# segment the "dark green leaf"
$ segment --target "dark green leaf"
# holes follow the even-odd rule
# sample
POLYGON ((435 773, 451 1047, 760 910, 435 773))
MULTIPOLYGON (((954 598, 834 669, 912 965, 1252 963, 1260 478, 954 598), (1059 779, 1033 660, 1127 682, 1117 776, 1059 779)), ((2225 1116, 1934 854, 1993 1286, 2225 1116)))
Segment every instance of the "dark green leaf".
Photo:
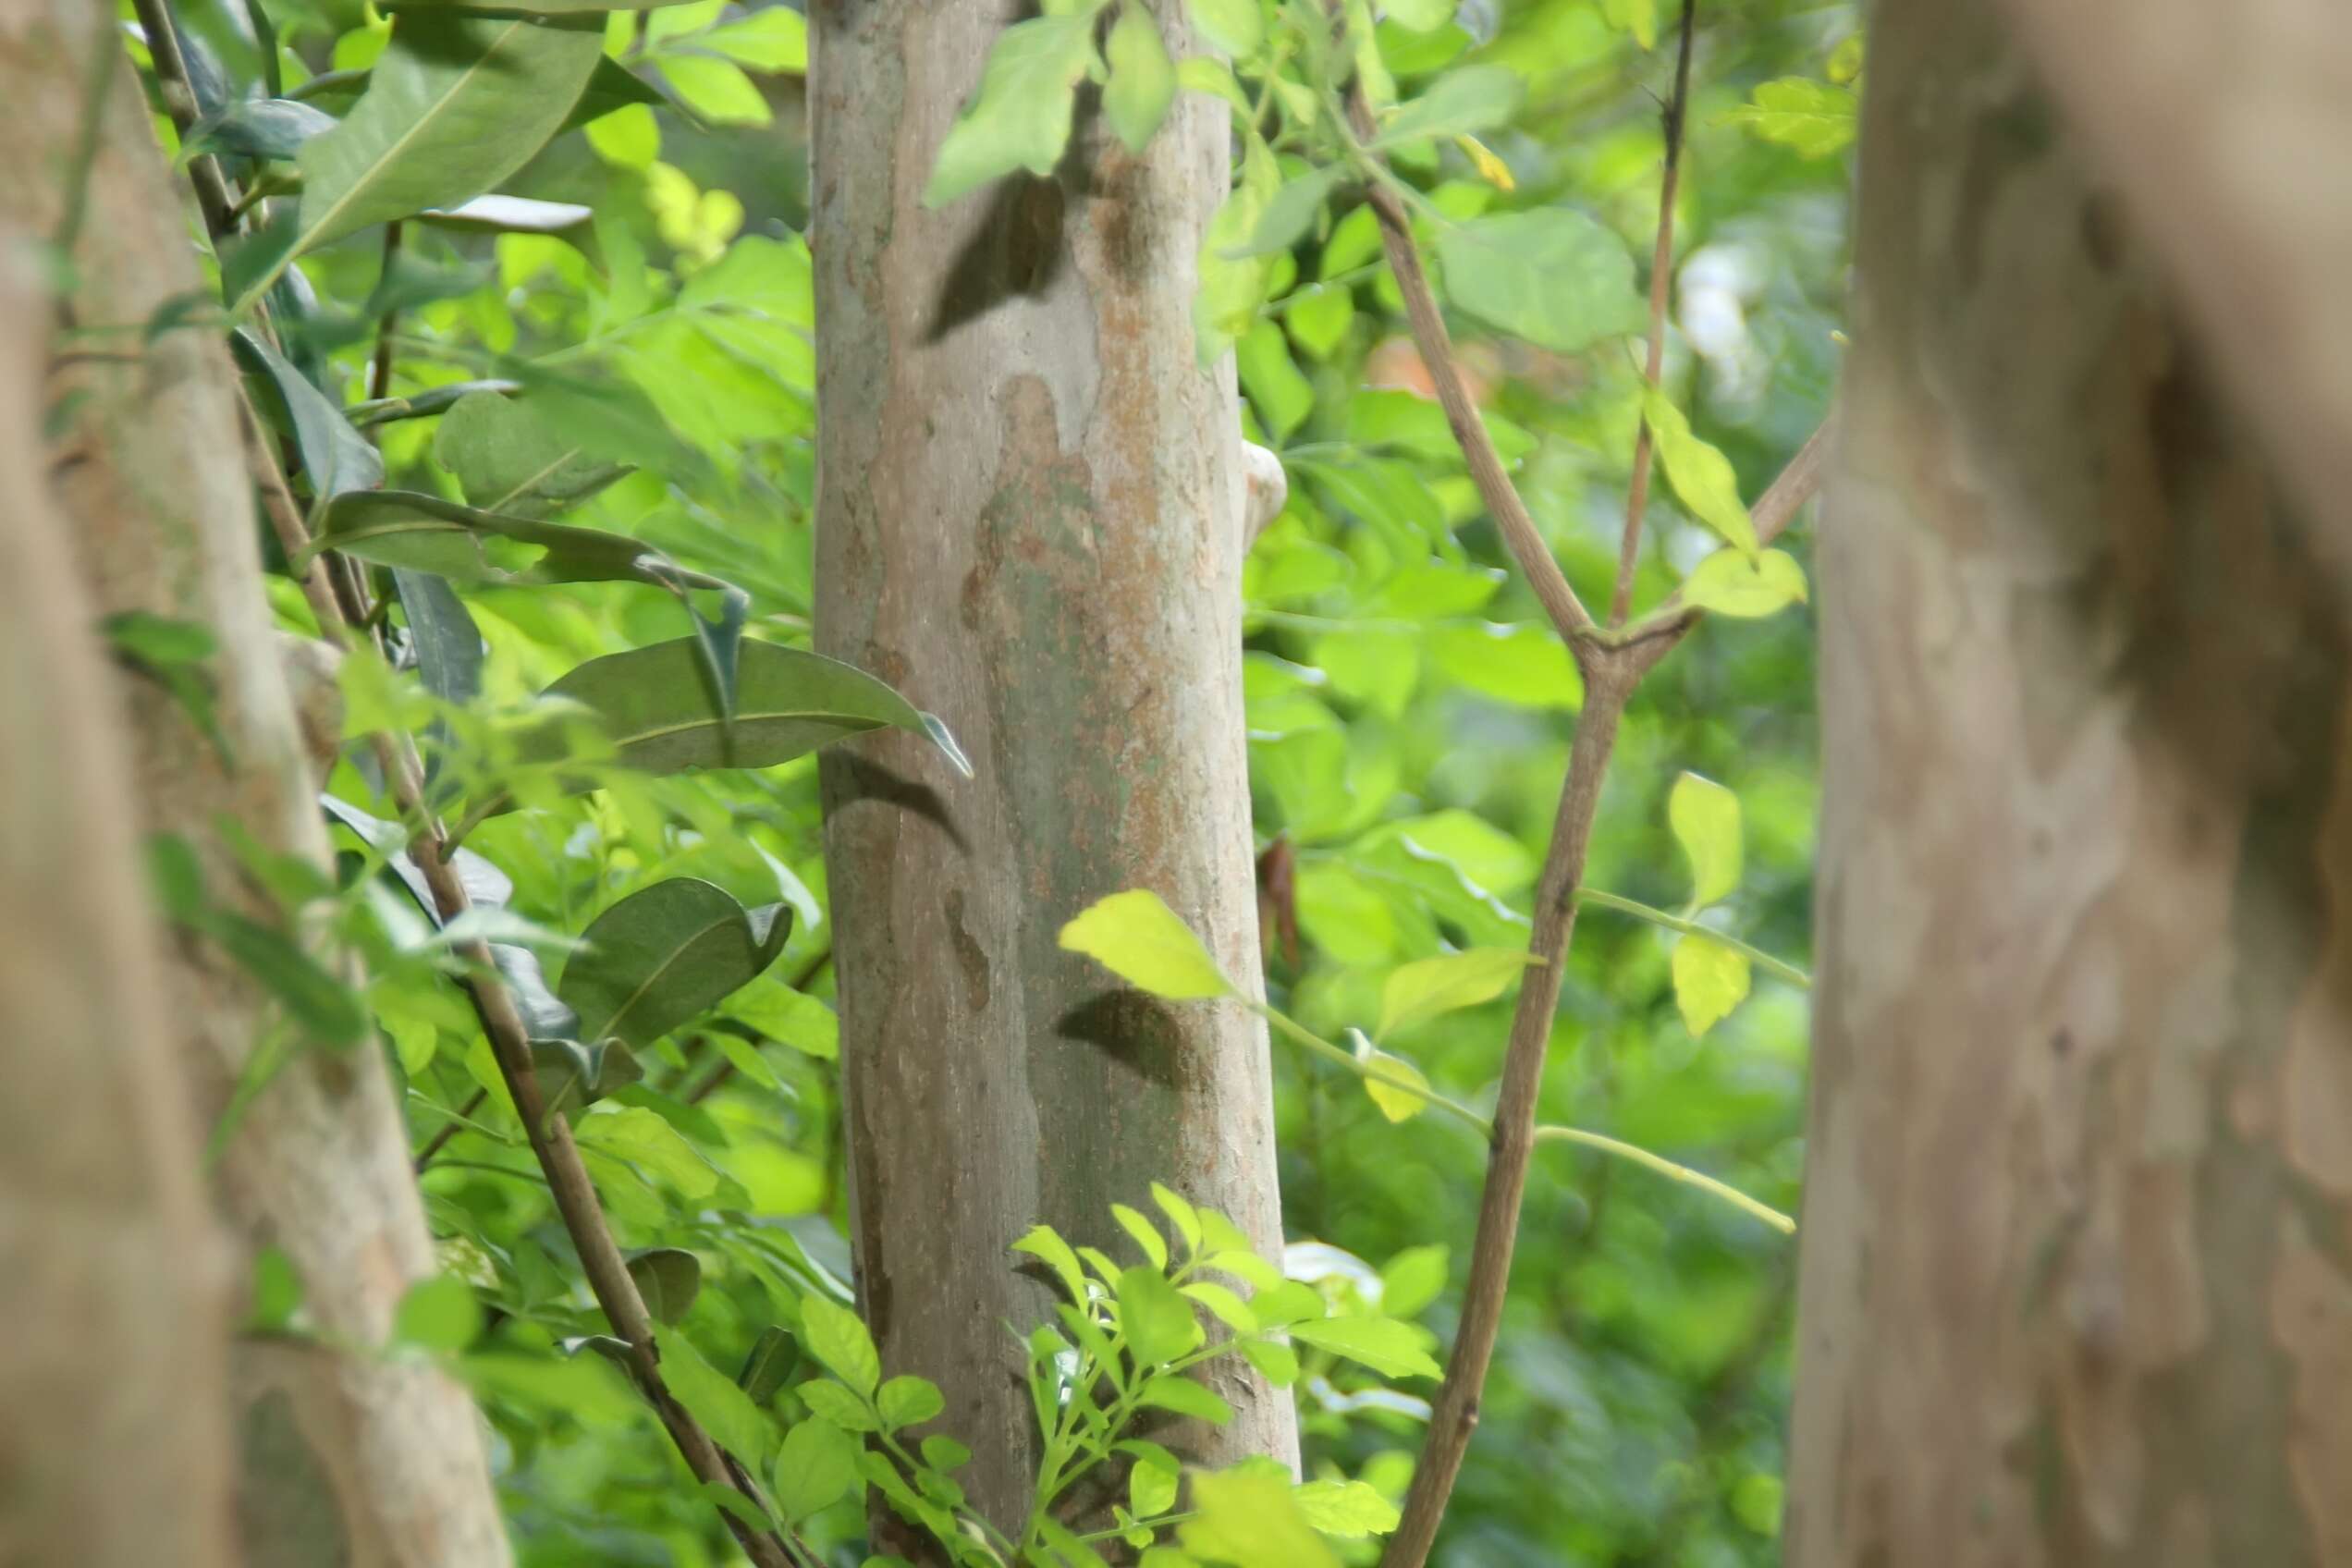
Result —
POLYGON ((484 649, 481 635, 469 612, 445 579, 428 572, 396 567, 393 577, 409 626, 420 677, 426 691, 445 702, 463 705, 480 694, 484 649))
POLYGON ((314 495, 330 497, 374 489, 384 482, 384 463, 374 447, 353 427, 337 404, 251 328, 238 327, 230 336, 238 356, 276 388, 291 427, 296 449, 314 495))
POLYGON ((700 1292, 702 1280, 701 1263, 694 1254, 680 1248, 668 1247, 642 1251, 627 1259, 627 1269, 653 1317, 659 1322, 674 1324, 681 1320, 700 1292))
POLYGON ((490 511, 420 492, 378 490, 342 494, 328 505, 313 551, 331 549, 381 564, 434 572, 455 581, 503 586, 568 582, 648 581, 646 563, 659 555, 644 544, 623 535, 490 511))
POLYGON ((228 105, 223 113, 190 129, 190 147, 208 151, 215 150, 250 157, 283 159, 295 157, 304 141, 337 126, 336 118, 306 103, 281 99, 243 100, 228 105))
POLYGON ((798 1346, 789 1332, 778 1325, 768 1325, 758 1336, 737 1379, 739 1384, 754 1403, 766 1408, 790 1379, 799 1362, 798 1346))
POLYGON ((655 884, 613 904, 582 932, 585 948, 569 961, 557 989, 559 997, 579 1013, 584 1037, 615 1036, 642 1047, 653 1042, 757 977, 779 953, 790 925, 789 907, 779 904, 747 910, 729 894, 709 882, 678 877, 655 884))
POLYGON ((527 405, 489 392, 476 392, 460 398, 444 418, 435 436, 435 457, 457 477, 467 502, 488 512, 535 519, 592 495, 629 472, 626 465, 606 461, 591 454, 580 438, 557 430, 527 405))

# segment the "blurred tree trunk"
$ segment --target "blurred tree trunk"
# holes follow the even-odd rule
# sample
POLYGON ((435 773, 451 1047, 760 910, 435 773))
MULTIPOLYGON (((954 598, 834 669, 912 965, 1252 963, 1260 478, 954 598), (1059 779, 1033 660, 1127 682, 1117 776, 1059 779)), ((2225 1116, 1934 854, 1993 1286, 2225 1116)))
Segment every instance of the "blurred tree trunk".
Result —
POLYGON ((1825 778, 1814 1070, 1802 1252, 1788 1559, 1795 1568, 2076 1568, 2352 1562, 2352 719, 2346 628, 2309 529, 2283 501, 2248 425, 2225 401, 2113 194, 2097 186, 1990 5, 1889 0, 1877 8, 1862 149, 1853 349, 1820 545, 1825 778))
POLYGON ((0 223, 0 1319, 9 1326, 0 1366, 0 1563, 75 1563, 86 1568, 226 1568, 230 1560, 222 1252, 201 1194, 195 1132, 163 1022, 161 957, 139 873, 126 749, 88 604, 44 487, 41 426, 45 303, 30 288, 31 242, 0 223))
MULTIPOLYGON (((1024 1518, 1037 1442, 1011 1324, 1049 1322, 1051 1293, 1005 1249, 1036 1221, 1119 1251, 1109 1204, 1148 1205, 1154 1179, 1228 1214, 1268 1249, 1280 1240, 1265 1031, 1231 1005, 1166 1006, 1118 987, 1097 966, 1057 948, 1058 928, 1098 897, 1135 886, 1155 889, 1204 933, 1233 976, 1259 974, 1239 668, 1243 472, 1231 367, 1196 368, 1191 314, 1194 254, 1228 178, 1226 110, 1186 93, 1142 157, 1128 155, 1084 107, 1059 178, 1007 180, 932 214, 917 203, 934 154, 999 31, 1023 13, 1006 0, 827 0, 813 7, 814 217, 821 421, 817 633, 821 650, 876 671, 944 717, 970 753, 977 777, 958 778, 922 743, 876 737, 827 756, 827 847, 836 914, 855 1241, 863 1301, 889 1367, 942 1382, 949 1429, 975 1450, 967 1477, 976 1506, 1009 1528, 1024 1518)), ((1203 1461, 1296 1453, 1292 1403, 1229 1360, 1214 1375, 1240 1419, 1192 1446, 1203 1461)), ((1172 51, 1189 46, 1180 6, 1158 6, 1172 51)))
MULTIPOLYGON (((203 288, 184 213, 121 49, 112 7, 74 0, 0 0, 0 102, 11 105, 21 142, 0 167, 0 208, 34 233, 57 234, 77 193, 85 202, 66 309, 80 336, 52 392, 73 410, 55 450, 54 494, 99 612, 141 611, 205 626, 219 646, 209 665, 220 731, 235 767, 161 683, 124 675, 114 695, 130 718, 139 831, 178 835, 201 855, 212 898, 259 921, 278 919, 222 840, 220 821, 231 819, 264 849, 326 862, 325 839, 262 594, 253 500, 241 454, 234 378, 218 334, 207 327, 169 331, 147 343, 140 328, 168 302, 203 288), (92 49, 113 52, 86 187, 72 190, 92 49)), ((242 1562, 257 1568, 468 1568, 508 1560, 472 1401, 437 1371, 320 1345, 253 1342, 237 1346, 231 1366, 242 1562)), ((261 1246, 281 1248, 302 1280, 308 1311, 325 1337, 361 1348, 383 1342, 403 1292, 435 1265, 382 1053, 369 1046, 338 1053, 304 1047, 245 1110, 216 1167, 216 1197, 239 1243, 229 1264, 240 1288, 261 1246)), ((263 1035, 281 1026, 253 979, 214 945, 183 936, 172 942, 166 994, 201 1127, 214 1126, 263 1035)))

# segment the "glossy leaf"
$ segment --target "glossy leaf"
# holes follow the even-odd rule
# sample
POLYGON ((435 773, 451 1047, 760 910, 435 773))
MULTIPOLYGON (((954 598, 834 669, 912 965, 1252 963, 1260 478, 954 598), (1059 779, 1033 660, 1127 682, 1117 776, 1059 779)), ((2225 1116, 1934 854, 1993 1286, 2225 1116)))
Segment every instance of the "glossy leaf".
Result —
POLYGON ((1094 62, 1095 15, 1090 12, 1035 18, 1007 28, 993 43, 978 88, 943 141, 924 195, 925 205, 935 209, 1018 169, 1048 178, 1060 162, 1069 139, 1075 90, 1094 62))
MULTIPOLYGON (((661 775, 711 767, 771 767, 835 741, 888 727, 926 735, 958 770, 969 775, 969 765, 942 723, 914 708, 887 684, 846 664, 776 644, 747 640, 740 648, 735 709, 730 725, 704 681, 702 645, 691 637, 590 660, 562 677, 544 694, 580 704, 601 723, 623 764, 661 775)), ((543 730, 527 749, 547 758, 563 753, 563 736, 543 730)))
POLYGON ((1647 324, 1647 306, 1635 291, 1632 256, 1620 238, 1584 215, 1558 209, 1542 209, 1473 219, 1440 230, 1436 244, 1449 295, 1459 307, 1489 325, 1556 352, 1576 352, 1605 337, 1639 332, 1647 324))
POLYGON ((232 347, 248 368, 263 374, 276 390, 288 419, 303 471, 313 495, 330 497, 377 487, 384 482, 384 464, 374 447, 361 435, 335 403, 327 398, 300 371, 251 328, 239 327, 231 333, 232 347))
POLYGON ((1742 823, 1739 798, 1725 787, 1687 771, 1678 778, 1669 796, 1669 824, 1691 868, 1694 887, 1692 901, 1696 908, 1713 904, 1737 888, 1742 870, 1742 823))
POLYGON ((480 695, 484 649, 482 637, 470 613, 444 578, 428 572, 396 567, 393 577, 410 631, 420 679, 426 691, 445 702, 463 705, 480 695))
POLYGON ((557 995, 579 1014, 584 1038, 612 1036, 644 1047, 704 1011, 765 972, 781 950, 790 926, 790 907, 779 903, 748 910, 725 890, 706 881, 681 877, 658 882, 622 899, 603 912, 582 934, 585 947, 569 962, 557 987, 557 995))
POLYGON ((1157 894, 1146 889, 1134 889, 1104 898, 1064 925, 1059 937, 1062 949, 1090 956, 1125 981, 1155 996, 1176 1000, 1228 995, 1233 988, 1193 931, 1157 894))

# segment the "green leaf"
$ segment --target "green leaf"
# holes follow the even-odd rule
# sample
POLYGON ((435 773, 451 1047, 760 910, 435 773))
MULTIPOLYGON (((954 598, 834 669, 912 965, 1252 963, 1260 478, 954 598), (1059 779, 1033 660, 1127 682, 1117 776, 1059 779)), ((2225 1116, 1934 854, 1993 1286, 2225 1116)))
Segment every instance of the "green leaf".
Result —
POLYGON ((1197 1210, 1187 1199, 1160 1182, 1153 1182, 1150 1188, 1155 1203, 1168 1218, 1175 1231, 1184 1243, 1187 1255, 1197 1255, 1202 1244, 1203 1225, 1197 1210))
POLYGON ((1130 151, 1140 154, 1165 118, 1176 92, 1175 67, 1150 12, 1139 0, 1124 0, 1103 49, 1109 74, 1101 97, 1106 121, 1130 151))
POLYGON ((706 881, 682 877, 658 882, 612 904, 582 932, 583 949, 569 962, 557 988, 558 997, 580 1015, 582 1038, 619 1037, 635 1046, 648 1046, 757 977, 780 953, 790 926, 790 910, 781 903, 748 910, 725 890, 706 881))
POLYGON ((715 1371, 683 1332, 659 1326, 655 1329, 662 1377, 670 1392, 720 1446, 756 1472, 764 1461, 776 1427, 736 1383, 715 1371))
POLYGON ((1654 47, 1657 40, 1657 0, 1604 0, 1603 10, 1605 18, 1611 26, 1632 33, 1641 48, 1646 51, 1654 47))
POLYGON ((711 29, 695 39, 697 47, 711 50, 754 70, 769 73, 805 73, 808 63, 807 28, 803 15, 783 5, 772 5, 743 18, 711 29))
POLYGON ((218 652, 218 641, 209 627, 200 622, 134 610, 107 615, 100 623, 101 631, 116 654, 157 669, 178 666, 201 665, 218 652))
POLYGON ((993 45, 976 92, 942 143, 923 199, 925 206, 936 209, 972 190, 1021 168, 1041 178, 1052 175, 1069 139, 1075 90, 1095 61, 1093 12, 1034 18, 1007 29, 993 45))
POLYGON ((1306 1521, 1324 1535, 1354 1540, 1386 1534, 1394 1529, 1401 1519, 1398 1508, 1366 1482, 1350 1480, 1317 1480, 1299 1486, 1292 1496, 1306 1521))
POLYGON ((1073 1304, 1082 1305, 1089 1299, 1084 1272, 1075 1253, 1060 1234, 1049 1226, 1039 1223, 1011 1245, 1011 1250, 1035 1256, 1047 1264, 1062 1284, 1073 1304))
POLYGON ((1381 1270, 1380 1307, 1384 1316, 1406 1319, 1417 1314, 1441 1293, 1448 1278, 1449 1249, 1441 1244, 1427 1244, 1405 1249, 1394 1256, 1381 1270))
POLYGON ((1385 1317, 1344 1316, 1305 1320, 1290 1325, 1288 1331, 1293 1341, 1306 1343, 1365 1365, 1386 1377, 1442 1378, 1442 1369, 1424 1347, 1422 1332, 1412 1326, 1385 1317))
POLYGON ((1746 125, 1760 140, 1792 148, 1805 157, 1821 157, 1841 151, 1854 141, 1858 128, 1858 97, 1853 89, 1804 78, 1787 78, 1758 84, 1749 103, 1728 111, 1722 117, 1727 121, 1746 125))
MULTIPOLYGON (((969 778, 970 766, 943 724, 919 711, 884 682, 839 661, 764 642, 745 641, 740 647, 734 710, 730 726, 705 683, 704 657, 697 640, 691 637, 589 660, 557 680, 544 695, 582 704, 602 724, 622 764, 666 775, 704 767, 774 767, 835 741, 889 727, 926 735, 958 770, 969 778)), ((561 731, 541 730, 524 743, 526 757, 549 761, 566 751, 561 731)))
POLYGON ((1303 423, 1314 406, 1314 388, 1291 360, 1282 329, 1270 320, 1259 320, 1237 343, 1237 365, 1242 384, 1265 429, 1279 442, 1287 438, 1303 423))
POLYGON ((936 1419, 945 1409, 944 1398, 936 1384, 920 1377, 900 1376, 890 1378, 881 1385, 876 1399, 876 1407, 886 1427, 893 1430, 936 1419))
POLYGON ((1693 907, 1713 904, 1737 888, 1742 870, 1742 823, 1739 798, 1728 789, 1692 772, 1680 774, 1669 795, 1669 820, 1672 831, 1690 865, 1694 879, 1693 907))
POLYGON ((1732 1012, 1749 992, 1751 979, 1750 962, 1744 954, 1705 937, 1688 934, 1678 938, 1672 952, 1671 970, 1677 1005, 1692 1035, 1702 1038, 1712 1026, 1732 1012))
POLYGON ((1383 8, 1385 18, 1414 32, 1431 32, 1452 21, 1457 9, 1458 0, 1388 0, 1383 8))
POLYGON ((797 1386, 796 1392, 814 1415, 847 1431, 857 1432, 881 1430, 878 1418, 864 1400, 840 1383, 827 1379, 814 1379, 797 1386))
POLYGON ((1230 995, 1233 988, 1193 931, 1157 894, 1146 889, 1133 889, 1102 899, 1060 928, 1060 947, 1092 957, 1127 982, 1155 996, 1173 1000, 1230 995))
POLYGON ((1219 1320, 1236 1334, 1253 1334, 1258 1330, 1260 1324, 1256 1313, 1237 1293, 1224 1286, 1211 1281, 1196 1280, 1179 1287, 1182 1294, 1208 1309, 1219 1320))
POLYGON ((1157 1268, 1138 1266, 1121 1272, 1116 1290, 1121 1326, 1137 1365, 1150 1366, 1168 1363, 1199 1346, 1205 1338, 1192 1304, 1157 1268))
POLYGON ((738 65, 728 59, 692 54, 664 54, 657 62, 658 68, 683 104, 713 125, 767 125, 773 118, 773 110, 763 93, 738 65))
POLYGON ((1738 550, 1753 557, 1758 549, 1753 521, 1740 496, 1735 473, 1728 459, 1715 447, 1694 435, 1686 416, 1660 388, 1651 387, 1645 394, 1643 406, 1660 463, 1685 509, 1738 550))
POLYGON ((855 1312, 823 1296, 812 1293, 802 1295, 802 1341, 810 1353, 858 1394, 871 1397, 878 1385, 880 1371, 878 1355, 865 1326, 855 1312))
POLYGON ((1436 244, 1449 295, 1464 311, 1501 330, 1558 352, 1575 352, 1605 337, 1639 332, 1647 324, 1647 306, 1634 289, 1633 259, 1620 238, 1586 216, 1557 208, 1474 218, 1440 230, 1436 244))
POLYGON ((442 419, 435 437, 434 457, 456 476, 467 502, 488 512, 536 519, 593 495, 629 472, 628 465, 606 461, 591 454, 584 440, 556 429, 526 404, 489 392, 472 392, 459 399, 442 419))
POLYGON ((705 1199, 718 1189, 719 1174, 668 1121, 654 1110, 637 1107, 618 1107, 606 1102, 582 1118, 573 1135, 582 1149, 627 1164, 688 1200, 705 1199))
POLYGON ((397 567, 393 571, 395 585, 409 628, 421 683, 429 693, 445 702, 462 707, 480 695, 484 649, 482 637, 469 612, 445 579, 432 573, 397 567))
POLYGON ((1371 1048, 1359 1034, 1358 1060, 1389 1080, 1366 1075, 1363 1080, 1365 1090, 1388 1121, 1394 1123, 1409 1121, 1428 1108, 1427 1096, 1412 1091, 1429 1089, 1427 1079, 1414 1063, 1393 1054, 1371 1048))
POLYGON ((799 1361, 798 1344, 783 1328, 771 1324, 761 1330, 737 1378, 738 1385, 754 1403, 765 1409, 788 1382, 799 1361))
POLYGON ((1472 692, 1518 706, 1532 708, 1574 708, 1581 703, 1582 681, 1565 645, 1542 623, 1480 624, 1435 627, 1427 637, 1428 657, 1446 675, 1472 692))
POLYGON ((773 1493, 778 1508, 789 1523, 797 1523, 864 1489, 859 1466, 860 1442, 831 1422, 813 1418, 797 1423, 786 1434, 773 1472, 773 1493))
POLYGON ((1407 963, 1392 972, 1384 985, 1378 1035, 1384 1038, 1396 1031, 1455 1010, 1479 1005, 1503 994, 1534 961, 1524 951, 1500 949, 1475 949, 1407 963))
POLYGON ((1182 1472, 1176 1468, 1139 1460, 1131 1467, 1128 1485, 1130 1512, 1138 1519, 1148 1519, 1174 1510, 1182 1472))
MULTIPOLYGON (((336 129, 305 141, 297 161, 305 183, 293 253, 299 253, 370 226, 433 208, 451 207, 493 188, 535 154, 577 104, 602 55, 603 18, 590 15, 544 24, 517 17, 490 18, 432 7, 404 11, 363 94, 336 129)), ((259 285, 249 285, 232 312, 240 315, 276 272, 259 285)))
POLYGON ((331 497, 351 492, 372 490, 384 483, 385 472, 381 457, 374 447, 302 373, 251 329, 239 326, 231 332, 232 348, 249 369, 263 374, 277 392, 292 430, 296 450, 313 495, 331 497))
POLYGON ((1186 1552, 1205 1562, 1231 1564, 1237 1568, 1339 1568, 1339 1561, 1293 1497, 1293 1488, 1286 1476, 1250 1471, 1195 1473, 1192 1484, 1192 1501, 1197 1516, 1179 1525, 1179 1537, 1186 1552))
POLYGON ((1684 603, 1720 614, 1743 619, 1763 618, 1807 598, 1807 587, 1802 568, 1785 552, 1769 548, 1752 557, 1734 547, 1721 550, 1702 559, 1682 586, 1684 603))
POLYGON ((1125 1204, 1115 1204, 1111 1206, 1114 1219, 1138 1245, 1154 1268, 1165 1271, 1169 1256, 1165 1241, 1145 1216, 1125 1204))
POLYGON ((652 581, 659 555, 629 536, 484 510, 417 491, 362 490, 338 495, 328 504, 311 554, 330 549, 384 565, 435 573, 453 581, 499 586, 573 582, 652 581))
POLYGON ((1254 54, 1263 40, 1263 22, 1257 0, 1185 0, 1194 26, 1214 47, 1230 57, 1242 58, 1254 54))
POLYGON ((1848 35, 1833 50, 1825 67, 1826 73, 1831 82, 1844 86, 1851 83, 1860 76, 1865 61, 1866 43, 1864 34, 1857 31, 1848 35))
POLYGON ((1391 149, 1429 140, 1475 133, 1509 123, 1525 93, 1525 81, 1517 72, 1500 65, 1474 65, 1449 71, 1390 118, 1370 144, 1377 149, 1391 149))
POLYGON ((1227 259, 1237 260, 1287 251, 1308 236, 1331 192, 1347 176, 1347 170, 1336 167, 1317 168, 1281 184, 1266 202, 1245 243, 1221 252, 1227 259))
POLYGON ((1289 1388, 1295 1384, 1301 1372, 1296 1354, 1287 1343, 1269 1340, 1249 1339, 1241 1341, 1242 1355, 1275 1388, 1289 1388))
POLYGON ((472 1285, 450 1275, 438 1275, 417 1283, 407 1292, 397 1309, 392 1329, 392 1341, 436 1352, 454 1353, 464 1350, 480 1334, 484 1316, 472 1285))
POLYGON ((336 118, 308 103, 281 99, 250 99, 234 102, 220 113, 192 127, 186 145, 189 151, 218 151, 247 157, 279 159, 293 158, 308 140, 336 128, 336 118))
POLYGON ((645 1303, 648 1312, 656 1321, 674 1324, 683 1318, 702 1287, 701 1263, 694 1254, 680 1248, 664 1247, 643 1251, 627 1259, 627 1269, 645 1303))
POLYGON ((936 1470, 949 1473, 971 1462, 972 1452, 965 1445, 951 1438, 939 1434, 932 1434, 922 1438, 919 1450, 925 1463, 936 1470))
POLYGON ((1137 1391, 1137 1403, 1146 1407, 1168 1410, 1175 1414, 1223 1426, 1233 1418, 1232 1408, 1218 1395, 1182 1374, 1163 1374, 1151 1378, 1137 1391))

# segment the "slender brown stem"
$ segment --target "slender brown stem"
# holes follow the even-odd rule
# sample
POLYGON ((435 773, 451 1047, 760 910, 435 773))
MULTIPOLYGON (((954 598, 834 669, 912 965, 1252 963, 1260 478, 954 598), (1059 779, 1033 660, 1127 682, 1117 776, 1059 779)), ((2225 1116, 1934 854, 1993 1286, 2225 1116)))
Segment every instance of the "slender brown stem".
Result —
MULTIPOLYGON (((385 311, 377 325, 376 339, 371 362, 367 396, 371 401, 388 398, 395 351, 395 333, 398 311, 394 307, 385 311)), ((389 285, 402 239, 403 224, 397 220, 387 224, 384 239, 378 288, 383 288, 389 285)))
MULTIPOLYGON (((200 115, 182 51, 165 0, 133 0, 133 7, 146 42, 165 108, 184 145, 200 115)), ((216 160, 207 153, 189 160, 188 171, 208 234, 217 242, 235 228, 237 205, 216 160)))
MULTIPOLYGON (((484 941, 458 943, 455 951, 469 966, 466 983, 500 1070, 600 1310, 630 1348, 629 1367, 697 1480, 741 1488, 741 1476, 712 1439, 669 1392, 661 1375, 652 1319, 616 1242, 567 1121, 548 1113, 539 1092, 527 1030, 484 941)), ((406 739, 380 733, 370 737, 387 785, 402 814, 423 824, 408 852, 423 876, 440 920, 446 925, 472 908, 469 895, 450 861, 442 826, 424 807, 423 778, 413 747, 406 739)), ((249 404, 244 408, 251 465, 261 485, 265 513, 288 558, 299 558, 312 542, 299 508, 261 438, 260 424, 249 404)), ((303 590, 325 639, 342 648, 352 641, 321 554, 310 560, 302 577, 303 590)), ((794 1568, 785 1543, 722 1511, 729 1527, 756 1568, 794 1568)))
POLYGON ((413 1160, 413 1170, 420 1175, 430 1167, 441 1149, 463 1128, 466 1121, 472 1120, 487 1097, 487 1090, 478 1089, 459 1109, 456 1117, 445 1123, 428 1141, 413 1160))
MULTIPOLYGON (((1409 215, 1397 193, 1377 179, 1368 187, 1367 199, 1379 224, 1385 254, 1403 295, 1412 336, 1479 496, 1556 630, 1572 642, 1596 624, 1564 577, 1550 547, 1515 489, 1470 394, 1411 233, 1409 215)), ((1359 87, 1349 90, 1348 110, 1359 141, 1369 142, 1376 129, 1359 87)))
MULTIPOLYGON (((1692 56, 1696 0, 1685 0, 1682 9, 1675 80, 1663 116, 1664 164, 1648 291, 1649 325, 1645 364, 1645 387, 1657 387, 1661 376, 1665 328, 1672 286, 1674 223, 1692 56)), ((1629 608, 1653 466, 1653 435, 1645 413, 1638 424, 1617 570, 1611 595, 1610 626, 1623 626, 1629 608)))

